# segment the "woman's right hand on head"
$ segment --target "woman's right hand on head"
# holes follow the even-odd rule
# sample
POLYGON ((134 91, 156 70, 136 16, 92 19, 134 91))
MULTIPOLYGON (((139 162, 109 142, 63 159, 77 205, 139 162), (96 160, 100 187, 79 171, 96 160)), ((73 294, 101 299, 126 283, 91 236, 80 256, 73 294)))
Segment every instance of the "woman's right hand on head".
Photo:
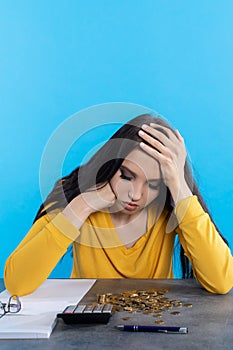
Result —
POLYGON ((89 215, 95 212, 111 207, 115 203, 116 197, 112 190, 112 189, 109 183, 104 185, 100 184, 93 187, 82 193, 76 197, 66 206, 62 212, 63 215, 79 230, 89 215))

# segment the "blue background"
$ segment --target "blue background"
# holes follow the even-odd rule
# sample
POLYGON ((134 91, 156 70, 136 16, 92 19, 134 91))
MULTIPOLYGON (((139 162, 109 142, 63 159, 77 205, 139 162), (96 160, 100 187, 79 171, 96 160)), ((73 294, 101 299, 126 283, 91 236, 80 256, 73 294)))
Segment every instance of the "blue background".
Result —
MULTIPOLYGON (((1 0, 0 13, 0 105, 1 127, 0 142, 1 148, 0 167, 1 204, 0 211, 1 247, 0 254, 0 276, 3 275, 4 262, 29 229, 41 201, 39 186, 39 175, 40 163, 44 148, 55 129, 68 118, 77 112, 93 105, 111 102, 127 102, 142 105, 157 111, 167 118, 183 135, 197 175, 198 182, 215 220, 224 235, 233 247, 232 209, 233 195, 232 171, 233 167, 232 141, 233 119, 233 1, 201 0, 192 1, 178 0, 132 0, 38 1, 13 1, 1 0)), ((70 257, 65 257, 52 276, 68 276, 70 267, 70 257)), ((48 182, 53 182, 54 174, 48 172, 48 182)), ((80 125, 85 121, 80 117, 80 125)))

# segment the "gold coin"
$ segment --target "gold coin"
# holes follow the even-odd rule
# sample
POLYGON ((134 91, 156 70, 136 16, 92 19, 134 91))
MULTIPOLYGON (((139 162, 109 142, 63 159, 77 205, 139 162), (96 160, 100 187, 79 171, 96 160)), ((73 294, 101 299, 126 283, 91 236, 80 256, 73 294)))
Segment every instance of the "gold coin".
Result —
MULTIPOLYGON (((122 293, 117 294, 109 293, 101 294, 97 294, 97 302, 103 304, 109 303, 113 304, 115 310, 120 311, 127 311, 131 313, 136 312, 142 312, 146 314, 155 313, 154 317, 160 317, 162 316, 157 316, 159 313, 168 311, 174 307, 181 307, 183 303, 179 300, 171 300, 163 295, 169 291, 166 289, 149 289, 147 290, 136 290, 126 291, 122 293)), ((187 303, 183 305, 187 307, 192 307, 192 304, 187 304, 187 303)))
POLYGON ((173 315, 179 315, 181 313, 178 311, 174 311, 170 313, 173 315))
POLYGON ((192 304, 191 303, 182 304, 186 307, 192 307, 192 304))
POLYGON ((97 302, 101 304, 103 304, 105 301, 106 295, 104 294, 98 294, 97 297, 97 302))
POLYGON ((166 323, 162 320, 155 320, 155 323, 159 324, 163 324, 166 323))

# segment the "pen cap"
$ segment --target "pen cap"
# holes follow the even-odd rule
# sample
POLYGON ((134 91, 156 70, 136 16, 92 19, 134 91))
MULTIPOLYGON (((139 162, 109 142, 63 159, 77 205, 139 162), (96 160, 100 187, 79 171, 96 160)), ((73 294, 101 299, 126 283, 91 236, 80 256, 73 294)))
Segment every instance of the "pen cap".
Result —
POLYGON ((180 333, 188 333, 188 328, 184 327, 180 327, 179 332, 180 333))

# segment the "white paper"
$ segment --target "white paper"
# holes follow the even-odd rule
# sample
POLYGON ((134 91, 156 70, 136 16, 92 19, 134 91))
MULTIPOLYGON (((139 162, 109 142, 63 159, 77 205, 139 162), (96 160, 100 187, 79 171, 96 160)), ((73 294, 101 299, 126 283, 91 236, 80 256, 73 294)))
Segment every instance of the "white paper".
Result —
MULTIPOLYGON (((19 313, 13 314, 8 313, 0 319, 0 339, 9 338, 48 338, 50 335, 56 323, 56 315, 64 310, 67 305, 72 304, 77 304, 94 284, 96 280, 90 279, 48 279, 34 292, 27 296, 20 297, 22 307, 19 313)), ((5 289, 0 295, 0 299, 2 302, 6 302, 10 295, 5 289)))

